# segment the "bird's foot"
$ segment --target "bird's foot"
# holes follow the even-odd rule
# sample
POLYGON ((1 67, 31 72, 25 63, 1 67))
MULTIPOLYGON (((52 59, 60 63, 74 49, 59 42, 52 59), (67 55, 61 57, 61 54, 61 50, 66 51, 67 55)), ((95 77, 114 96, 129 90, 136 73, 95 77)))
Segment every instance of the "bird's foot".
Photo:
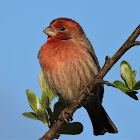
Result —
POLYGON ((66 123, 70 123, 68 122, 74 120, 72 119, 73 115, 69 113, 68 112, 68 107, 66 108, 63 110, 62 110, 60 115, 59 116, 59 120, 65 121, 66 123), (70 117, 68 120, 65 115, 66 114, 68 114, 70 117))
POLYGON ((78 103, 80 109, 81 105, 80 106, 78 100, 74 99, 73 102, 73 106, 77 105, 78 103))
POLYGON ((86 83, 83 88, 83 90, 86 95, 93 96, 93 92, 92 94, 89 90, 89 88, 86 83))

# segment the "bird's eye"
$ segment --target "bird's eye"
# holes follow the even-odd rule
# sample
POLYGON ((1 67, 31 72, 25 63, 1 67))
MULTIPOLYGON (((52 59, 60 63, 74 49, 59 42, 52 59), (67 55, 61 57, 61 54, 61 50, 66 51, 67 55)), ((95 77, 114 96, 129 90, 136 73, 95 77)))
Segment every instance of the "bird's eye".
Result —
POLYGON ((65 27, 61 27, 61 31, 64 31, 65 29, 65 27))

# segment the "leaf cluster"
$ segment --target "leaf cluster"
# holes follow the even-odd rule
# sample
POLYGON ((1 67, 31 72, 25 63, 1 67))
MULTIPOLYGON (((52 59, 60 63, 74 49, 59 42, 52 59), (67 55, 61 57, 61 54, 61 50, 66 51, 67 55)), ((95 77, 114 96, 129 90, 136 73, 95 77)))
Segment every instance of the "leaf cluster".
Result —
MULTIPOLYGON (((115 87, 119 89, 132 98, 136 100, 138 100, 138 97, 135 95, 139 92, 135 91, 140 89, 140 80, 136 82, 135 76, 136 76, 137 71, 135 70, 132 71, 132 69, 130 65, 127 61, 122 61, 120 65, 120 69, 122 80, 123 78, 124 83, 118 80, 117 80, 113 82, 115 86, 115 87)), ((139 73, 140 75, 140 71, 139 69, 139 73)))
MULTIPOLYGON (((60 101, 56 102, 53 109, 51 109, 51 103, 56 96, 49 88, 45 81, 42 69, 41 72, 39 74, 39 81, 40 87, 42 94, 41 98, 38 98, 33 91, 29 90, 26 90, 26 94, 27 94, 28 101, 31 107, 34 112, 26 112, 21 115, 23 115, 28 118, 36 120, 40 120, 41 121, 45 124, 50 128, 52 127, 59 117, 60 114, 62 110, 66 108, 66 107, 65 103, 59 100, 60 101)), ((73 123, 66 124, 59 130, 59 134, 69 134, 73 135, 80 134, 83 130, 83 125, 81 123, 77 122, 73 122, 73 123)))

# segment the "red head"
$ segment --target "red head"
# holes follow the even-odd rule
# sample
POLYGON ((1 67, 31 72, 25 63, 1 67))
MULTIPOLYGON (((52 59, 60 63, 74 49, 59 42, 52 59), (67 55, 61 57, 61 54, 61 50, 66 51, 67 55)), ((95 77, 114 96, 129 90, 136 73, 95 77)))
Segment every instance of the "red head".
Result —
POLYGON ((58 38, 58 39, 62 40, 73 39, 81 37, 83 34, 84 36, 84 32, 80 25, 76 22, 71 19, 65 18, 59 18, 55 20, 54 20, 50 23, 49 27, 44 30, 44 34, 45 33, 50 37, 58 38))

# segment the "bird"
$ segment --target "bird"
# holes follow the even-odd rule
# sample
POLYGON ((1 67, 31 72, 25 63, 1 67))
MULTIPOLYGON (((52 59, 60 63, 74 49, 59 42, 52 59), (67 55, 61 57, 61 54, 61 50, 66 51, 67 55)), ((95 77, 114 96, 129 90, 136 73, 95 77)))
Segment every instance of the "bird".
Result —
MULTIPOLYGON (((47 42, 43 44, 39 51, 38 56, 39 62, 43 71, 44 77, 46 82, 51 90, 61 99, 65 102, 68 107, 74 100, 75 100, 79 97, 81 93, 84 89, 85 85, 90 84, 95 80, 96 76, 101 69, 97 58, 94 50, 89 40, 86 36, 84 31, 78 22, 68 18, 57 18, 51 22, 49 26, 42 31, 48 35, 47 42)), ((93 94, 87 98, 81 105, 86 109, 92 123, 94 135, 98 136, 99 135, 104 135, 106 132, 111 133, 117 133, 118 131, 116 127, 106 112, 102 105, 102 100, 104 92, 104 87, 102 84, 96 86, 93 91, 88 91, 93 94)))

